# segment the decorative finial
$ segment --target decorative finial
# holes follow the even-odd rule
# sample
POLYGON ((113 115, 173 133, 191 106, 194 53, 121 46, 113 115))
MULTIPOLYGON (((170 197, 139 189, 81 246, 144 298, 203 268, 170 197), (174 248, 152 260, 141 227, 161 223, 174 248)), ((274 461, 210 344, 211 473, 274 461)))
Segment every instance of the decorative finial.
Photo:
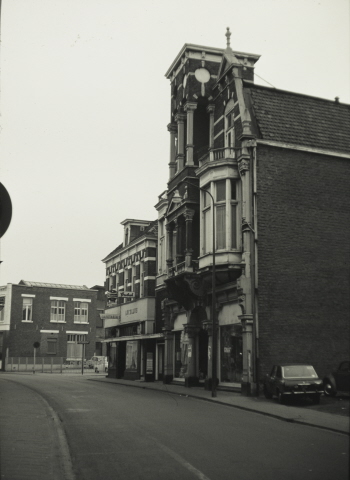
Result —
POLYGON ((230 41, 231 33, 229 27, 227 27, 227 31, 225 35, 227 38, 227 48, 230 48, 230 41))

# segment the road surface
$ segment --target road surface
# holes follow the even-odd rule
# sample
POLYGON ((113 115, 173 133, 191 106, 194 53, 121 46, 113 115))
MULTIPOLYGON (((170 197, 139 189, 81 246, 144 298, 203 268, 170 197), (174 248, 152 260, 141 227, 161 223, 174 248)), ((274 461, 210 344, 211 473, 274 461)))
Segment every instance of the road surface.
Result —
POLYGON ((271 480, 276 478, 286 480, 344 480, 348 480, 349 464, 349 440, 347 436, 307 426, 284 422, 261 415, 188 397, 100 382, 89 381, 87 376, 38 375, 34 376, 16 374, 0 382, 2 388, 9 384, 9 379, 16 384, 17 396, 33 395, 42 396, 60 421, 65 433, 67 448, 61 442, 59 448, 63 456, 69 454, 72 470, 70 480, 149 480, 161 479, 174 480, 182 479, 219 480, 271 480))

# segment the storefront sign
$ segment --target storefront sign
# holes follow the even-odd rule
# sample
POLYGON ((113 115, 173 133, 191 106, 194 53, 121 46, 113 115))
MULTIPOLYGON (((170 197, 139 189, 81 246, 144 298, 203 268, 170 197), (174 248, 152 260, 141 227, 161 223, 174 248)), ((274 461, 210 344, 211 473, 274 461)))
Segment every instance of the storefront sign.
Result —
POLYGON ((132 308, 134 309, 130 309, 125 311, 125 315, 130 315, 134 314, 138 312, 138 309, 136 308, 132 308))
POLYGON ((219 313, 218 318, 219 324, 220 326, 224 325, 239 324, 241 323, 239 317, 242 313, 241 309, 238 304, 234 302, 230 303, 223 305, 223 306, 219 313))

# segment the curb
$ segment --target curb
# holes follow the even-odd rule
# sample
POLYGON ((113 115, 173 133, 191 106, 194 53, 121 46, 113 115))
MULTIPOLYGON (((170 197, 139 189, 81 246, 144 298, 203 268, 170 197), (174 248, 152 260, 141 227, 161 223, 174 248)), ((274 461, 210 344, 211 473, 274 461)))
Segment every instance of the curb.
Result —
POLYGON ((170 393, 179 396, 184 396, 193 398, 229 407, 231 407, 250 412, 266 416, 290 423, 294 423, 311 427, 318 428, 340 434, 349 436, 350 432, 345 432, 336 428, 329 427, 322 425, 317 425, 313 423, 308 422, 304 420, 300 420, 293 418, 288 418, 277 414, 266 412, 259 410, 251 408, 224 402, 219 400, 213 400, 212 398, 208 398, 196 395, 189 392, 185 394, 166 390, 163 390, 142 385, 134 384, 128 384, 116 382, 105 380, 101 378, 95 380, 94 378, 89 378, 88 381, 98 381, 115 385, 148 390, 157 391, 161 393, 170 393))

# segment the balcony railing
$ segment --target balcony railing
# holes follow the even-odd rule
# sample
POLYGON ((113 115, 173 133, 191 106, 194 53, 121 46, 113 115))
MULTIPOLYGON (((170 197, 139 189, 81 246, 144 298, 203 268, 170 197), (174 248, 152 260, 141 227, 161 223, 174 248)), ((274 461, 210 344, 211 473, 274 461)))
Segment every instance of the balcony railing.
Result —
POLYGON ((212 149, 208 152, 200 157, 199 160, 199 165, 201 166, 210 161, 214 161, 224 159, 234 159, 235 157, 235 149, 230 147, 224 147, 222 148, 216 149, 212 149))
POLYGON ((198 260, 192 260, 191 265, 190 267, 186 267, 186 266, 185 262, 178 263, 178 264, 168 269, 168 277, 173 277, 180 274, 180 273, 187 272, 194 272, 199 269, 198 268, 199 263, 198 260))

